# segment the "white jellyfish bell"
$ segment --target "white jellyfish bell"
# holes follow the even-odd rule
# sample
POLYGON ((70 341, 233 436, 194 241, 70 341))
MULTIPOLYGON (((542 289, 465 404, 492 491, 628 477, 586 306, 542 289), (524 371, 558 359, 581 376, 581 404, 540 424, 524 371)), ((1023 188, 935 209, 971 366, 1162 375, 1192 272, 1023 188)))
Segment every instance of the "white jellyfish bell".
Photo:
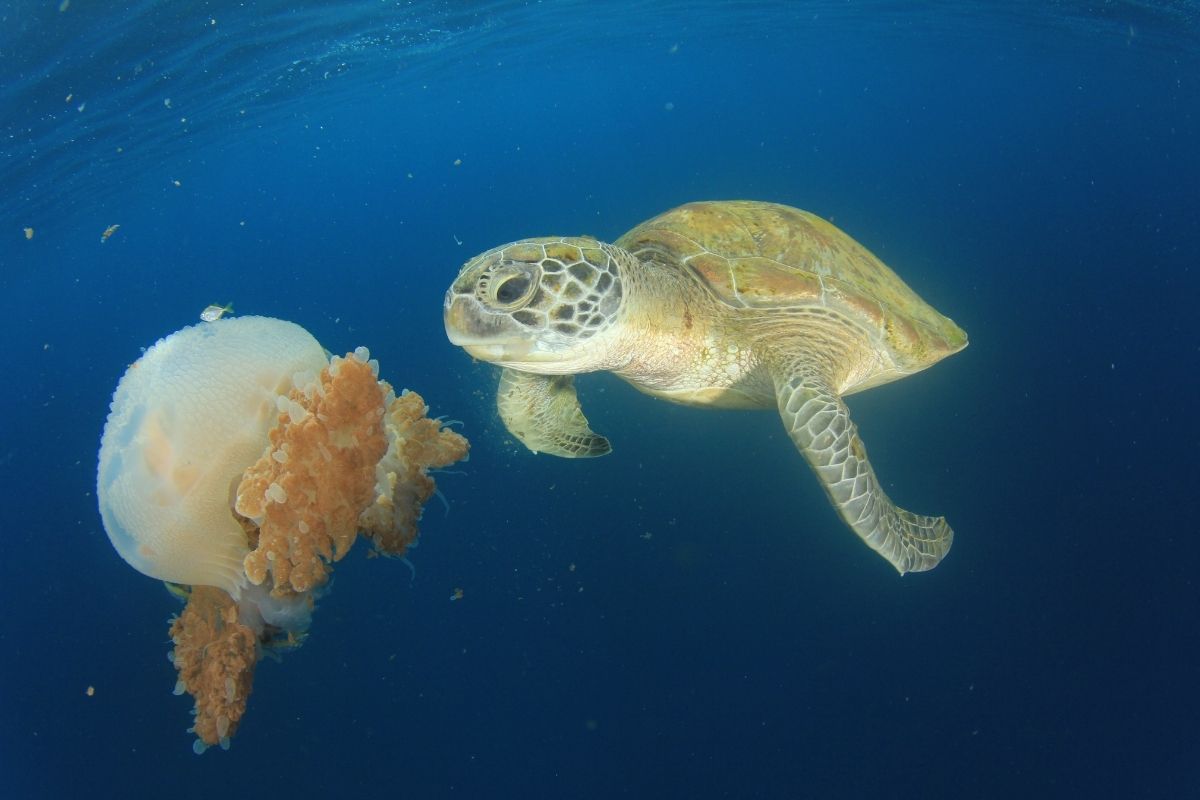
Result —
POLYGON ((279 319, 251 316, 222 319, 186 328, 158 341, 125 373, 115 393, 101 443, 97 483, 98 499, 104 526, 115 549, 131 566, 151 577, 182 584, 218 586, 237 600, 248 585, 242 562, 249 551, 246 534, 232 513, 233 493, 245 469, 261 456, 268 444, 268 432, 278 416, 277 398, 291 390, 295 374, 316 374, 328 363, 321 345, 302 327, 279 319))

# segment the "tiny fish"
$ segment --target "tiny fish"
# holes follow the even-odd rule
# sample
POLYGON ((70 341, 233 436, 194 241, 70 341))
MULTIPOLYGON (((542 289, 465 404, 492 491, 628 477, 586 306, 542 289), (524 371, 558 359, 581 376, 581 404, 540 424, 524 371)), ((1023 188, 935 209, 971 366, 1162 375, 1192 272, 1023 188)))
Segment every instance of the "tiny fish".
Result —
POLYGON ((226 314, 233 314, 233 305, 230 303, 223 305, 211 304, 204 308, 200 315, 200 319, 205 322, 214 322, 220 319, 226 314))
POLYGON ((101 243, 105 243, 119 228, 120 224, 114 224, 107 227, 100 237, 101 243))

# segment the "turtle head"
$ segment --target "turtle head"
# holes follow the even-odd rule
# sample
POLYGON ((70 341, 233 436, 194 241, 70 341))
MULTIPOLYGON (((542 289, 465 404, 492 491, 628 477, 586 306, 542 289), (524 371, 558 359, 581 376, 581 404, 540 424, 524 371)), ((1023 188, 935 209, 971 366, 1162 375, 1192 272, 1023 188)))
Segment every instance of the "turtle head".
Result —
POLYGON ((622 249, 583 237, 527 239, 487 251, 466 263, 445 296, 444 318, 448 339, 481 360, 535 372, 569 373, 596 368, 601 359, 595 336, 612 327, 622 307, 623 293, 622 268, 633 262, 633 257, 622 249))

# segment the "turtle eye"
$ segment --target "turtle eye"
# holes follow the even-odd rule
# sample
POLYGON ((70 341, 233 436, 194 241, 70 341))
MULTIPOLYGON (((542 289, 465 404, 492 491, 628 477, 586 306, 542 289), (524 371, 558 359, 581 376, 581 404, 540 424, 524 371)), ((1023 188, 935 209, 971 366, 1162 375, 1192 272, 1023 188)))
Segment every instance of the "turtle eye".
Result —
POLYGON ((531 282, 527 276, 521 275, 510 277, 499 283, 496 288, 496 299, 501 303, 507 305, 517 302, 527 292, 531 282))
POLYGON ((518 307, 529 299, 534 289, 534 277, 527 268, 520 270, 502 270, 492 278, 487 288, 493 302, 499 309, 508 310, 518 307))

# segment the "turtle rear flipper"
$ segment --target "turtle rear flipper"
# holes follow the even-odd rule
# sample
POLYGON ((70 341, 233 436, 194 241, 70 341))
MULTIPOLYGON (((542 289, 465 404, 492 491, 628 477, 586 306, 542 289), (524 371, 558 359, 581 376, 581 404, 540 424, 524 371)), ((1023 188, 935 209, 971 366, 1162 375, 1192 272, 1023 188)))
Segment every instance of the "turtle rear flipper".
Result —
POLYGON ((944 518, 919 515, 896 507, 884 492, 870 464, 863 444, 843 402, 816 370, 799 369, 785 376, 776 376, 777 401, 784 425, 793 441, 813 469, 842 518, 869 546, 885 558, 901 573, 929 570, 936 566, 950 549, 954 534, 944 518))
POLYGON ((571 375, 540 375, 505 368, 502 372, 497 394, 497 406, 499 414, 509 432, 533 452, 543 452, 563 457, 574 458, 602 456, 612 451, 609 441, 591 430, 579 404, 571 375))

